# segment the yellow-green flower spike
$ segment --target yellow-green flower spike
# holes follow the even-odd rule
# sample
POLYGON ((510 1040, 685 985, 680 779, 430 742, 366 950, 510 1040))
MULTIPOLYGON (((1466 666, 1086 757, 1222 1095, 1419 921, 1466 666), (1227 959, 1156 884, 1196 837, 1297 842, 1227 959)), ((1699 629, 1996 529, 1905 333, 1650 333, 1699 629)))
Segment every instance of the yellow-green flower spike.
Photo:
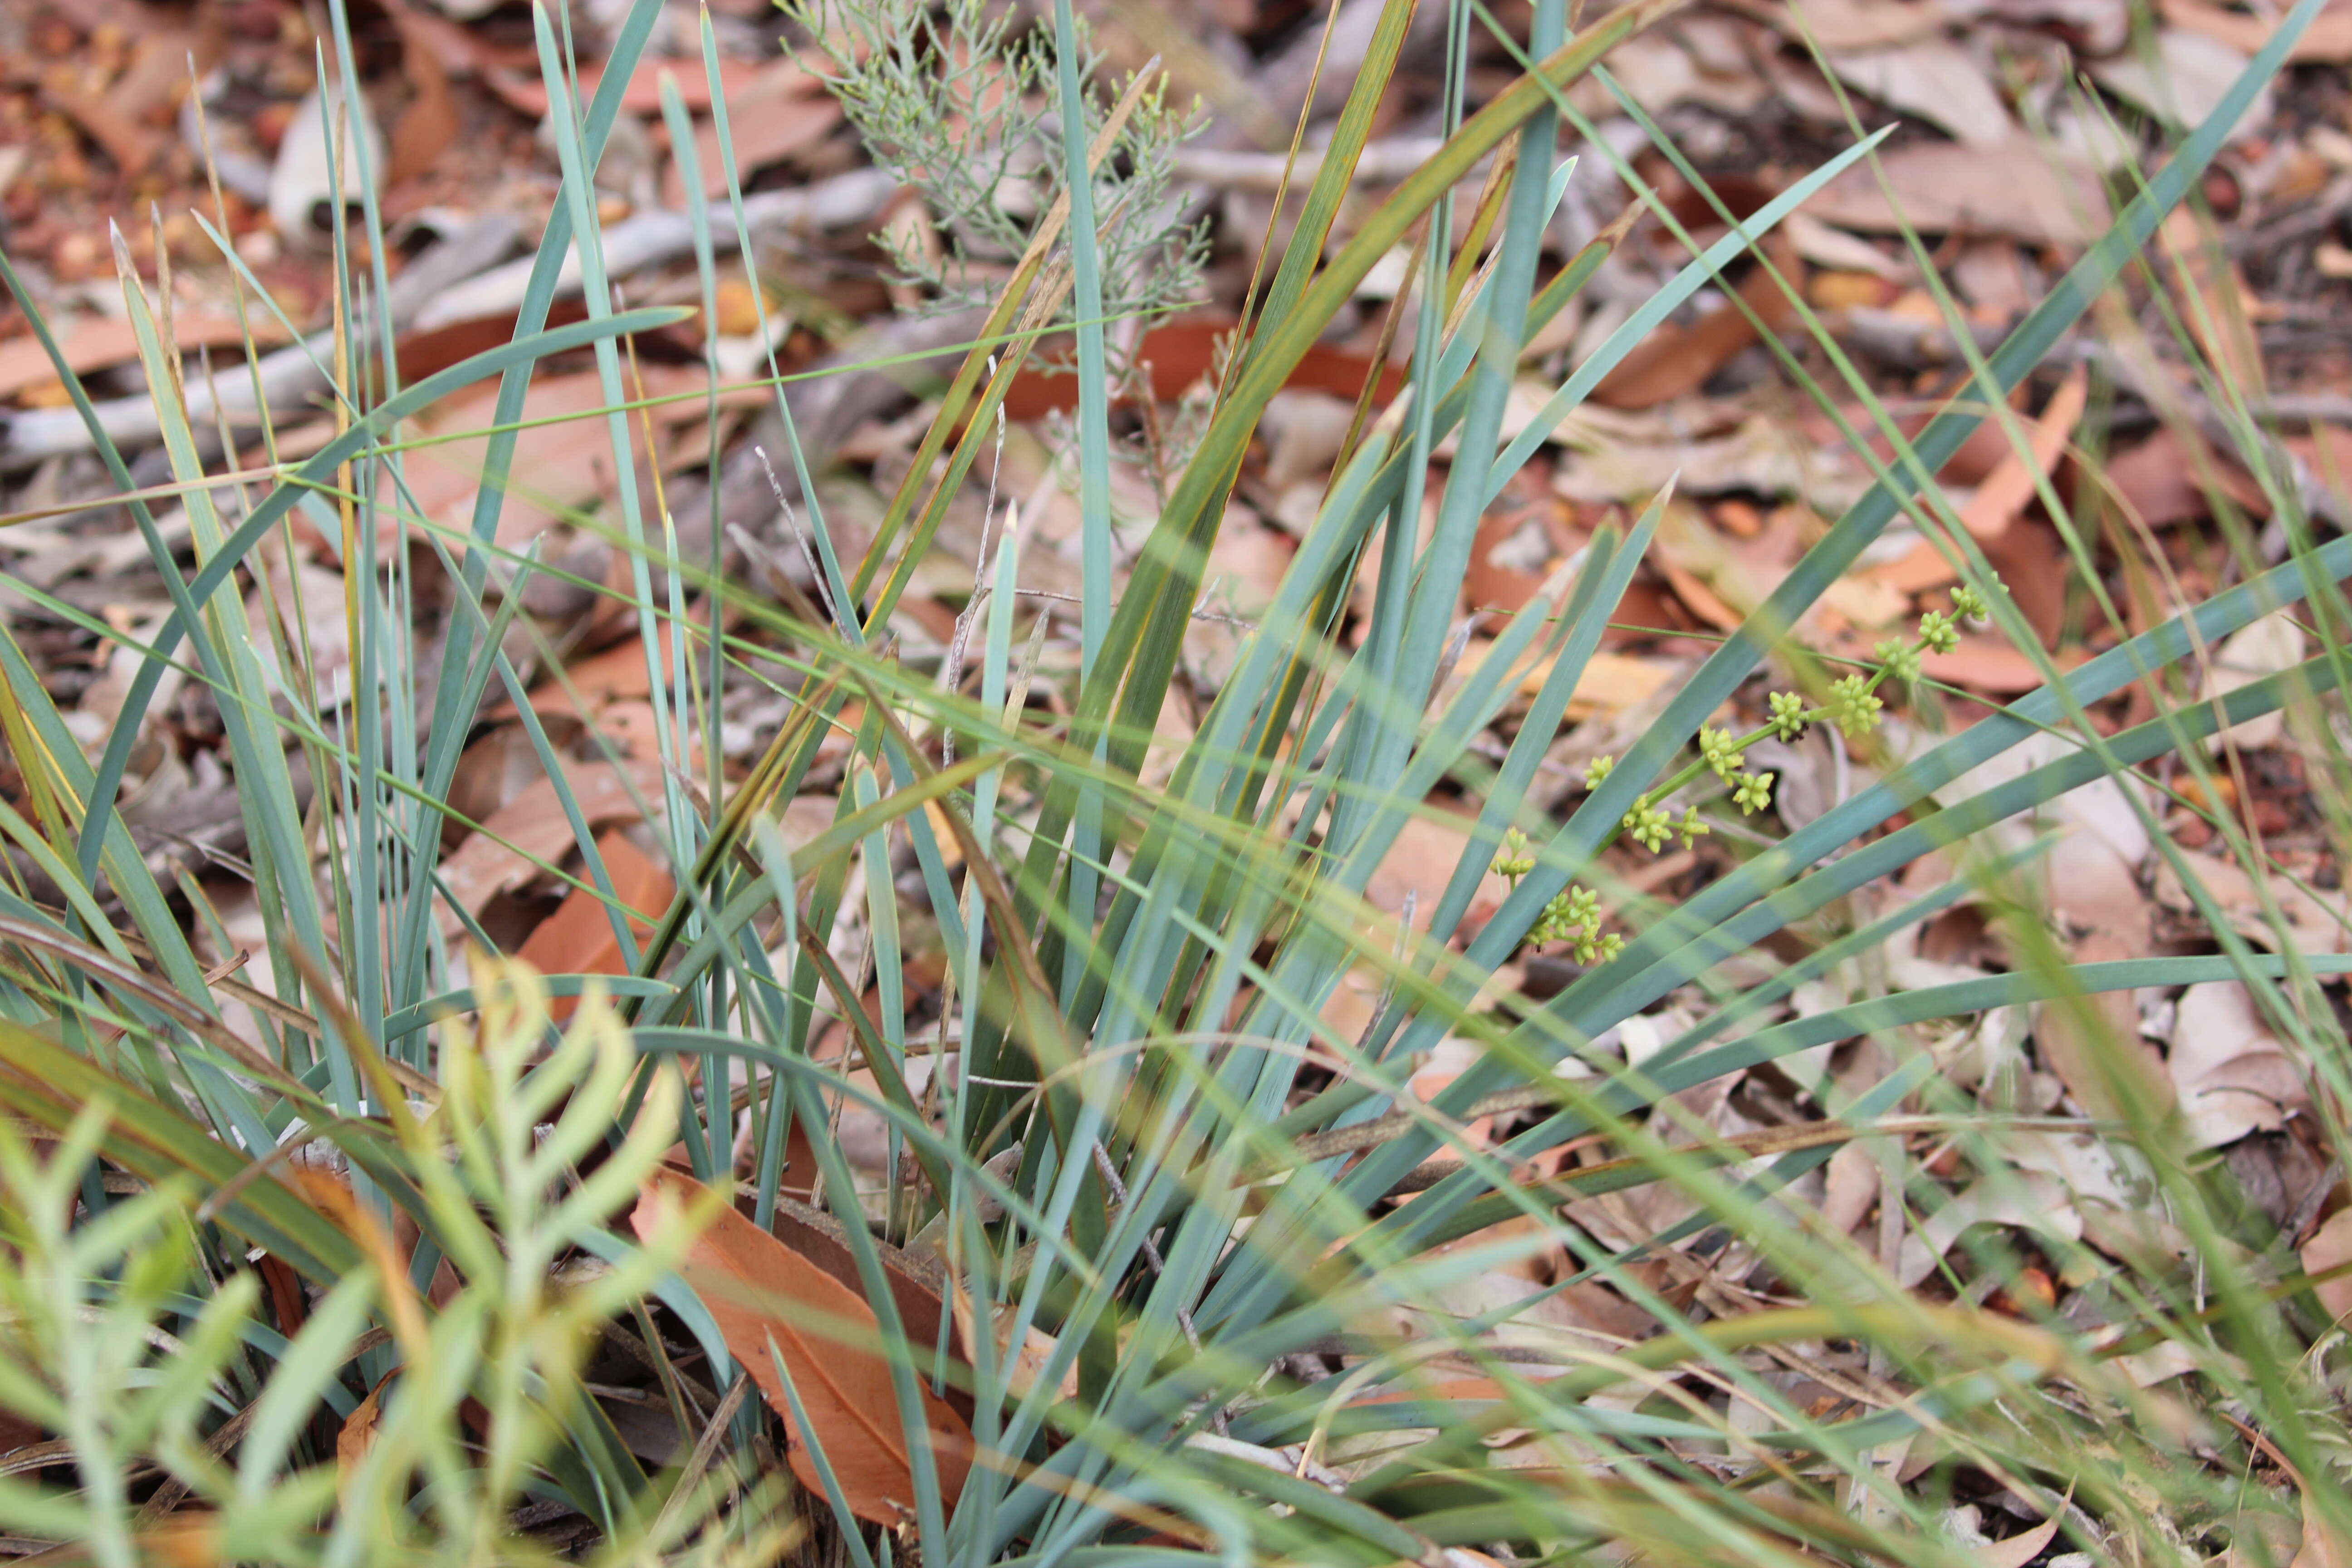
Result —
POLYGON ((1626 814, 1620 824, 1629 837, 1654 853, 1661 852, 1666 840, 1675 831, 1673 819, 1664 809, 1653 805, 1642 805, 1626 814))
POLYGON ((1744 762, 1743 752, 1729 731, 1702 725, 1697 734, 1697 743, 1704 762, 1720 778, 1727 782, 1744 762))
POLYGON ((1515 889, 1518 879, 1534 870, 1535 858, 1528 853, 1528 840, 1520 829, 1508 829, 1491 864, 1493 872, 1511 881, 1515 889))
POLYGON ((1806 708, 1802 697, 1794 692, 1773 692, 1769 695, 1769 723, 1775 735, 1783 742, 1793 742, 1801 736, 1807 725, 1806 708))
POLYGON ((1869 733, 1879 723, 1883 702, 1871 692, 1868 679, 1854 673, 1833 682, 1830 689, 1827 709, 1829 717, 1847 738, 1852 739, 1869 733))

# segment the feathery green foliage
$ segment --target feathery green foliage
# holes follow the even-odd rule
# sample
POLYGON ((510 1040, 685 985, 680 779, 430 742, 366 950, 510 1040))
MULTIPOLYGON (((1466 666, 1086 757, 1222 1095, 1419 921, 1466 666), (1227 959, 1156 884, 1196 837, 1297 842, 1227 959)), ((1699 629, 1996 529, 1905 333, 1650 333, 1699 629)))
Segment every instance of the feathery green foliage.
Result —
MULTIPOLYGON (((949 310, 992 303, 1007 271, 1027 247, 1035 219, 1071 189, 1055 110, 1039 110, 1041 97, 1051 103, 1060 60, 1073 59, 1084 142, 1102 132, 1111 106, 1099 92, 1104 65, 1081 20, 1072 22, 1073 48, 1066 55, 1052 31, 981 0, 951 0, 942 8, 907 0, 789 0, 784 12, 810 39, 798 57, 824 79, 879 165, 923 195, 940 253, 887 228, 877 235, 904 280, 924 288, 931 309, 949 310)), ((1097 318, 1134 324, 1198 299, 1208 245, 1208 219, 1186 219, 1184 197, 1175 190, 1174 152, 1202 127, 1201 110, 1169 103, 1164 83, 1149 80, 1089 184, 1103 294, 1097 318)), ((1073 321, 1066 306, 1055 324, 1073 321)), ((1136 368, 1122 353, 1122 372, 1136 368)))

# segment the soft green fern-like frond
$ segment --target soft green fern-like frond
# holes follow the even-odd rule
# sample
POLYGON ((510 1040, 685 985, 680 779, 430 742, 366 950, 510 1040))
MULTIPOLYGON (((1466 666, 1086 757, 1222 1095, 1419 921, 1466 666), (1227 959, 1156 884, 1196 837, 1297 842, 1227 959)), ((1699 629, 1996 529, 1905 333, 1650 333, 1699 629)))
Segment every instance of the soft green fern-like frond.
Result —
MULTIPOLYGON (((514 1509, 577 1470, 601 1426, 581 1368, 598 1331, 651 1292, 677 1258, 664 1247, 628 1250, 612 1266, 558 1263, 630 1198, 674 1135, 678 1095, 674 1078, 656 1083, 634 1133, 582 1176, 575 1168, 603 1140, 635 1056, 607 1005, 591 996, 556 1048, 533 1065, 547 1033, 547 990, 535 973, 484 960, 476 1026, 447 1029, 441 1103, 394 1115, 431 1250, 457 1265, 460 1287, 435 1310, 395 1260, 372 1204, 332 1197, 344 1178, 318 1171, 312 1187, 373 1261, 318 1294, 290 1341, 266 1326, 254 1268, 205 1278, 222 1264, 191 1183, 180 1178, 124 1194, 96 1179, 115 1119, 104 1100, 89 1106, 47 1152, 0 1121, 0 1233, 18 1259, 0 1272, 0 1409, 57 1434, 69 1451, 70 1487, 0 1477, 0 1528, 18 1537, 79 1542, 108 1568, 152 1560, 167 1537, 217 1560, 311 1563, 526 1561, 536 1555, 512 1526, 514 1509)), ((641 1487, 610 1497, 603 1561, 767 1562, 793 1537, 778 1487, 727 1468, 676 1480, 674 1500, 641 1487)), ((634 1473, 635 1462, 618 1450, 601 1458, 634 1473)))
MULTIPOLYGON (((102 1191, 91 1163, 111 1120, 103 1101, 86 1107, 60 1142, 41 1151, 12 1125, 0 1123, 0 1234, 16 1256, 16 1267, 0 1269, 0 1408, 58 1435, 70 1452, 71 1487, 37 1487, 15 1477, 0 1479, 0 1526, 17 1535, 81 1542, 105 1568, 128 1568, 143 1557, 133 1485, 159 1470, 171 1487, 217 1493, 226 1477, 205 1438, 240 1419, 240 1342, 258 1294, 252 1274, 232 1275, 199 1309, 189 1296, 199 1254, 188 1222, 192 1198, 186 1186, 169 1184, 109 1200, 101 1212, 73 1223, 84 1197, 102 1191)), ((256 1547, 283 1549, 302 1517, 331 1495, 331 1478, 291 1479, 274 1497, 241 1498, 229 1489, 215 1527, 256 1547)))

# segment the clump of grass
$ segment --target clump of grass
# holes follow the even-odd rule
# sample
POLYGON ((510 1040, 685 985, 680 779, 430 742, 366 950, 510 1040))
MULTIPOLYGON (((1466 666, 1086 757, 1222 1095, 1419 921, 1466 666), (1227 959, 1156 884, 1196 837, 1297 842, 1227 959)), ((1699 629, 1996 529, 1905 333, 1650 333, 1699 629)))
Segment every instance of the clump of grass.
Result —
MULTIPOLYGON (((1810 1216, 1793 1192, 1842 1146, 1878 1161, 1889 1223, 1953 1200, 1903 1140, 1931 1132, 1996 1184, 2020 1125, 1941 1082, 1920 1023, 2135 987, 2233 978, 2252 987, 2341 1100, 2344 1035, 2321 987, 2341 959, 2257 951, 2214 921, 2219 954, 2070 964, 2014 875, 2039 853, 1983 845, 1988 830, 2343 679, 2348 541, 2315 538, 2273 479, 2293 553, 1985 718, 1885 759, 1877 781, 1663 906, 1603 879, 1618 838, 1727 837, 1770 809, 1773 783, 1745 756, 1765 732, 1833 722, 1857 744, 1959 614, 2036 648, 1935 471, 2138 258, 2314 12, 2305 0, 2206 122, 1998 351, 1973 362, 1967 396, 1907 440, 1822 333, 1822 348, 1893 446, 1872 487, 1555 821, 1528 804, 1580 676, 1643 555, 1665 497, 1501 626, 1476 668, 1451 679, 1456 587, 1480 518, 1547 433, 1658 324, 1877 139, 1856 142, 1710 246, 1589 353, 1524 431, 1503 435, 1522 350, 1594 275, 1613 233, 1549 270, 1566 88, 1668 1, 1639 0, 1570 36, 1564 0, 1538 0, 1525 72, 1475 113, 1461 112, 1475 5, 1457 5, 1444 148, 1337 237, 1351 172, 1395 68, 1412 7, 1381 17, 1301 212, 1196 447, 1115 595, 1109 321, 1152 305, 1148 258, 1190 254, 1179 231, 1152 226, 1171 121, 1132 84, 1108 110, 1095 103, 1076 18, 1060 5, 1051 51, 961 4, 835 15, 870 45, 835 60, 886 156, 960 193, 957 267, 1003 267, 972 346, 862 558, 845 558, 813 486, 803 529, 824 592, 778 606, 677 557, 635 473, 621 344, 679 312, 619 310, 602 263, 590 182, 659 1, 628 12, 594 95, 572 93, 552 20, 538 16, 563 193, 511 342, 410 388, 337 384, 339 435, 244 505, 219 505, 155 331, 152 302, 125 268, 195 558, 184 564, 140 500, 174 611, 93 763, 14 643, 0 639, 6 728, 31 814, 0 816, 11 842, 62 891, 0 890, 0 1100, 65 1139, 41 1168, 13 1132, 0 1171, 20 1205, 3 1405, 58 1432, 78 1485, 0 1487, 0 1520, 114 1563, 158 1547, 160 1520, 212 1531, 219 1556, 319 1563, 524 1551, 511 1506, 526 1494, 577 1510, 616 1557, 751 1560, 784 1549, 776 1444, 793 1444, 803 1561, 1161 1564, 1175 1559, 1955 1561, 1952 1504, 2000 1489, 2114 1562, 2187 1562, 2224 1533, 2252 1556, 2279 1490, 2240 1479, 2258 1453, 2298 1478, 2315 1541, 2343 1529, 2336 1358, 2290 1238, 2231 1233, 2214 1169, 2180 1157, 2163 1108, 2120 1096, 2096 1128, 2180 1242, 2113 1253, 2048 1242, 2066 1277, 2100 1284, 2096 1324, 2035 1309, 2010 1246, 1972 1237, 1932 1296, 1810 1216), (593 353, 621 478, 607 527, 628 552, 663 767, 659 799, 641 802, 681 890, 642 934, 616 901, 596 833, 558 784, 627 973, 559 1037, 532 980, 451 949, 436 885, 450 779, 494 679, 550 776, 564 761, 508 656, 521 587, 541 568, 497 543, 511 432, 494 435, 471 526, 426 525, 405 479, 403 420, 452 389, 498 376, 501 426, 543 360, 593 353), (1426 224, 1405 390, 1369 408, 1274 598, 1199 721, 1169 755, 1158 722, 1227 498, 1271 398, 1372 268, 1426 224), (1079 379, 1079 671, 1064 718, 1030 718, 1017 643, 1024 540, 1008 520, 975 563, 969 681, 946 689, 891 654, 899 602, 1039 337, 1066 323, 1079 379), (874 1321, 840 1351, 887 1359, 887 1396, 817 1438, 780 1348, 765 1415, 730 1379, 760 1374, 761 1325, 818 1331, 774 1304, 703 1299, 678 1273, 689 1237, 641 1246, 614 1218, 658 1159, 739 1194, 750 1226, 830 1237, 874 1321), (116 792, 169 659, 218 701, 268 929, 268 993, 208 972, 191 929, 219 923, 195 881, 165 887, 134 851, 116 792), (1899 517, 1947 552, 1963 588, 1874 671, 1755 694, 1788 629, 1899 517), (354 679, 326 713, 289 698, 235 593, 251 552, 299 507, 341 550, 354 679), (1997 909, 2019 961, 1982 978, 1762 1016, 1895 935, 1979 892, 1997 909), (2158 716, 2105 734, 2086 710, 2280 606, 2302 604, 2328 651, 2212 702, 2154 689, 2158 716), (1824 1084, 1821 1121, 1727 1139, 1677 1096, 1865 1039, 1875 1078, 1824 1084), (1456 784, 1481 808, 1409 930, 1370 919, 1366 889, 1432 792, 1456 784), (590 1333, 633 1344, 688 1457, 646 1476, 579 1370, 590 1333), (1003 149, 1040 123, 1015 118, 965 164, 929 141, 944 110, 992 111, 958 36, 1063 107, 1034 168, 1003 149), (730 782, 688 743, 779 659, 798 681, 757 763, 730 782), (1481 999, 1524 942, 1564 941, 1584 966, 1542 1003, 1481 999), (845 737, 835 805, 814 840, 789 845, 774 821, 845 737), (1967 879, 1853 918, 1849 900, 1925 854, 1954 860, 1967 879), (853 1105, 886 1129, 885 1182, 867 1191, 831 1134, 853 1105), (1640 1324, 1612 1337, 1542 1322, 1546 1302, 1593 1290, 1640 1324), (1603 1047, 1664 997, 1693 1008, 1686 1028, 1635 1058, 1603 1047), (1685 1217, 1619 1235, 1593 1207, 1631 1192, 1670 1195, 1685 1217), (454 590, 448 639, 430 650, 407 611, 424 570, 454 590), (1999 786, 1943 805, 1948 785, 2054 735, 2054 753, 1999 786), (1521 671, 1544 671, 1498 763, 1467 745, 1514 701, 1521 671), (1404 1080, 1442 1040, 1472 1065, 1425 1101, 1404 1080), (1381 1004, 1360 1031, 1336 1030, 1325 1005, 1352 973, 1381 1004), (946 973, 935 1003, 905 984, 919 919, 946 973), (1801 928, 1815 944, 1727 989, 1707 986, 1801 928), (585 319, 545 326, 567 254, 586 288, 585 319), (1032 176, 1045 216, 1028 228, 994 203, 1003 178, 1032 176), (1456 187, 1493 153, 1515 160, 1457 225, 1456 187), (904 1467, 904 1512, 877 1523, 872 1467, 904 1467), (1496 1272, 1557 1252, 1542 1286, 1497 1297, 1496 1272), (336 1471, 315 1412, 333 1408, 359 1457, 336 1471), (1380 540, 1360 636, 1339 617, 1380 540), (333 1194, 289 1173, 300 1153, 346 1174, 333 1194), (291 750, 324 782, 310 814, 292 786, 291 750), (1469 920, 1490 868, 1510 892, 1469 920)), ((716 290, 708 214, 697 210, 706 300, 716 290)), ((373 255, 383 251, 373 197, 360 204, 373 255)))

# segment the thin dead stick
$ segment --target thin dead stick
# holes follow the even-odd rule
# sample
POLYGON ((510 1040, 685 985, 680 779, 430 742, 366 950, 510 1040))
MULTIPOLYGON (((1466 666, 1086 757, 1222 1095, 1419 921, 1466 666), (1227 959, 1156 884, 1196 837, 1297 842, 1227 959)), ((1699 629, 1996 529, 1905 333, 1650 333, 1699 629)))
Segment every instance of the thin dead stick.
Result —
POLYGON ((826 577, 814 554, 811 544, 763 447, 755 445, 753 450, 779 507, 787 531, 798 547, 819 599, 835 625, 846 634, 850 628, 842 607, 834 601, 826 577))
MULTIPOLYGON (((211 388, 191 388, 186 412, 192 428, 205 433, 207 424, 224 417, 239 426, 261 423, 268 409, 290 405, 333 385, 330 367, 336 334, 330 329, 255 360, 248 384, 222 387, 216 403, 211 388)), ((472 276, 506 251, 519 229, 515 219, 502 213, 482 217, 418 258, 394 281, 385 304, 396 330, 414 326, 415 314, 460 279, 472 276)), ((88 450, 93 439, 78 409, 69 407, 0 413, 0 471, 29 467, 47 458, 88 450)), ((163 439, 151 396, 142 392, 93 405, 99 426, 124 451, 152 447, 163 439)), ((372 324, 363 313, 354 322, 362 331, 372 324)))
MULTIPOLYGON (((941 678, 941 690, 951 698, 961 688, 963 664, 973 626, 988 597, 988 550, 1006 437, 1006 419, 1001 400, 995 409, 995 444, 975 562, 973 589, 965 608, 958 616, 941 678)), ((1009 500, 1000 552, 1013 546, 1017 537, 1018 504, 1009 500)), ((942 766, 951 766, 955 759, 954 727, 943 721, 940 730, 942 766)), ((987 363, 992 381, 998 373, 996 355, 990 355, 987 363)))
MULTIPOLYGON (((1094 1142, 1093 1152, 1096 1166, 1118 1205, 1123 1210, 1129 1203, 1128 1190, 1099 1139, 1094 1142)), ((1180 1328, 1196 1356, 1202 1351, 1202 1343, 1189 1310, 1180 1304, 1175 1314, 1180 1328)), ((1146 1235, 1141 1243, 1146 1260, 1155 1276, 1164 1274, 1164 1262, 1155 1243, 1146 1235)), ((1221 1407, 1211 1416, 1214 1428, 1222 1436, 1229 1429, 1224 1409, 1221 1407)))
MULTIPOLYGON (((1312 180, 1319 172, 1327 153, 1319 149, 1302 149, 1294 162, 1285 153, 1184 147, 1174 153, 1177 175, 1227 188, 1272 192, 1282 186, 1286 166, 1294 180, 1312 180)), ((1374 142, 1365 145, 1354 169, 1355 181, 1370 185, 1400 182, 1435 154, 1444 145, 1442 139, 1412 137, 1374 142)))
POLYGON ((664 1540, 666 1530, 698 1481, 707 1470, 752 1383, 748 1373, 740 1372, 720 1404, 712 1414, 658 1516, 651 1539, 664 1540))
MULTIPOLYGON (((898 189, 896 180, 879 169, 857 169, 798 188, 752 194, 743 197, 743 224, 757 239, 761 232, 800 227, 838 228, 867 222, 878 214, 898 189)), ((690 254, 694 244, 694 220, 687 211, 655 211, 604 227, 600 242, 607 275, 618 279, 690 254)), ((510 314, 520 306, 536 258, 526 258, 491 269, 444 291, 417 314, 416 327, 425 331, 473 319, 510 314)), ((713 251, 729 252, 737 247, 738 235, 732 221, 708 223, 713 251)), ((582 286, 577 255, 567 255, 557 286, 558 296, 579 293, 582 286)), ((725 216, 724 205, 710 204, 713 217, 725 216)))

